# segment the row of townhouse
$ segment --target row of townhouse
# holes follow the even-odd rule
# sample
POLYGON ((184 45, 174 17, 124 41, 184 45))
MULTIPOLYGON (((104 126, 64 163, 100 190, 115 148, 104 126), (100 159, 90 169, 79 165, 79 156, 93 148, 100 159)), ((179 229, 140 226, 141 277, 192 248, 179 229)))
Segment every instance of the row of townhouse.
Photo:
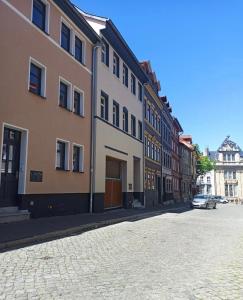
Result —
POLYGON ((106 209, 121 207, 130 208, 137 206, 153 207, 157 205, 188 198, 192 188, 186 176, 192 178, 192 174, 182 174, 182 163, 192 165, 192 161, 188 157, 184 162, 184 146, 188 149, 190 158, 193 152, 192 142, 188 140, 181 142, 179 136, 182 131, 179 121, 171 115, 172 110, 167 98, 159 96, 160 84, 148 61, 140 63, 116 27, 110 19, 87 14, 73 5, 69 0, 1 0, 0 5, 1 60, 0 137, 0 212, 10 207, 29 211, 33 217, 89 212, 102 212, 106 209), (185 183, 187 187, 188 195, 181 195, 185 183))

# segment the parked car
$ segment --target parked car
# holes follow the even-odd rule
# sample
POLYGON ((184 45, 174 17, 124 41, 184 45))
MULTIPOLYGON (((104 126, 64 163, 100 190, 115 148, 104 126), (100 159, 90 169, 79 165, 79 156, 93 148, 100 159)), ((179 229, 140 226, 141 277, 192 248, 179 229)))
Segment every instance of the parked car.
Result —
POLYGON ((217 203, 221 203, 225 204, 229 202, 224 196, 212 196, 213 199, 217 201, 217 203))
POLYGON ((194 208, 204 208, 208 209, 211 208, 216 209, 216 204, 217 204, 216 200, 215 200, 209 195, 197 194, 199 195, 195 195, 191 203, 191 207, 194 208))

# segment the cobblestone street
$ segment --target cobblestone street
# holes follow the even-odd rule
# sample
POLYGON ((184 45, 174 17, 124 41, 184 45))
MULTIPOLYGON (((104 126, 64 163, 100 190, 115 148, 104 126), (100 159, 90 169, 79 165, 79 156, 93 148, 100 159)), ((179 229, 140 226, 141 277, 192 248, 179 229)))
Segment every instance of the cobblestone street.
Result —
POLYGON ((78 235, 3 253, 0 254, 0 299, 146 299, 243 299, 243 206, 227 204, 218 206, 217 210, 194 210, 181 213, 168 213, 134 222, 126 222, 88 232, 78 235))

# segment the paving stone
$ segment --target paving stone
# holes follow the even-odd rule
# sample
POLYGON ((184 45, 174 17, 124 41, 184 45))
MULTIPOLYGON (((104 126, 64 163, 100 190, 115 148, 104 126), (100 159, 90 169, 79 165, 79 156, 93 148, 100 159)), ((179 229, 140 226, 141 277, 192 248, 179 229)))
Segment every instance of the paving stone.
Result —
POLYGON ((126 222, 91 231, 78 235, 7 252, 0 254, 0 299, 69 299, 133 299, 165 300, 172 299, 243 299, 243 206, 226 205, 218 205, 218 210, 194 210, 181 213, 169 213, 133 222, 126 222))

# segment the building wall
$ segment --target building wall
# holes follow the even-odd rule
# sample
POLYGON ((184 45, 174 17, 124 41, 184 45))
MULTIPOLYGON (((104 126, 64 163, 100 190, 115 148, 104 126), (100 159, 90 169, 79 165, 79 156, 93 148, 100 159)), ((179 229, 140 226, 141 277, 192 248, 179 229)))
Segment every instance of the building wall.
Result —
MULTIPOLYGON (((143 204, 143 163, 143 138, 139 140, 138 131, 139 133, 138 121, 143 122, 143 101, 138 99, 138 79, 134 73, 136 80, 136 96, 131 91, 131 70, 129 65, 119 57, 119 78, 113 74, 113 54, 115 52, 119 56, 107 39, 106 41, 109 45, 109 67, 101 61, 101 49, 98 50, 97 83, 96 115, 95 117, 96 139, 95 170, 95 198, 94 203, 95 211, 102 211, 104 208, 103 203, 106 190, 106 158, 110 157, 121 160, 124 165, 122 180, 122 188, 124 199, 123 206, 128 207, 132 207, 134 199, 140 200, 143 204), (108 97, 108 120, 101 119, 101 94, 103 91, 108 97), (116 127, 113 123, 113 99, 119 104, 119 127, 116 127), (126 107, 128 111, 128 132, 123 131, 123 107, 126 107), (124 85, 122 80, 123 70, 123 62, 128 66, 128 88, 124 85), (136 137, 133 137, 131 133, 131 115, 136 116, 136 137), (140 171, 134 169, 134 159, 139 160, 140 171), (137 172, 136 176, 134 176, 134 172, 137 172)), ((94 24, 98 24, 89 20, 90 24, 97 30, 103 27, 94 24)))
POLYGON ((173 187, 172 174, 172 137, 173 121, 168 103, 167 103, 163 106, 162 117, 162 186, 163 198, 163 202, 168 203, 172 203, 173 201, 173 192, 172 185, 173 187))
POLYGON ((145 112, 144 111, 145 119, 145 130, 144 134, 145 140, 144 144, 145 150, 145 186, 144 184, 146 207, 154 207, 162 202, 161 195, 162 190, 161 183, 161 132, 161 120, 162 104, 159 97, 155 93, 151 85, 145 87, 145 102, 144 106, 145 112), (156 126, 154 121, 152 125, 151 110, 152 110, 156 120, 156 126))
POLYGON ((0 42, 1 54, 1 66, 0 70, 1 78, 5 78, 0 83, 1 94, 0 103, 1 108, 0 113, 0 141, 2 140, 3 124, 5 123, 28 130, 28 143, 26 185, 24 194, 33 195, 62 194, 77 194, 76 202, 82 199, 81 194, 85 194, 85 202, 87 202, 87 195, 89 191, 90 166, 91 104, 91 77, 92 43, 69 21, 73 28, 83 37, 86 47, 86 66, 81 65, 68 53, 59 46, 60 24, 61 18, 68 19, 56 5, 50 4, 50 36, 44 33, 31 23, 31 1, 12 1, 0 2, 0 34, 2 38, 0 42), (72 112, 62 108, 58 105, 59 97, 59 76, 63 77, 76 87, 84 92, 84 105, 85 117, 79 117, 72 112), (46 98, 44 99, 28 91, 29 69, 30 56, 46 67, 46 98), (55 167, 56 151, 56 141, 57 137, 70 142, 69 165, 71 171, 57 171, 55 167), (72 147, 73 143, 84 145, 84 173, 72 173, 72 147), (43 172, 43 182, 39 183, 30 182, 30 170, 38 170, 43 172), (5 5, 11 3, 13 6, 5 5))

